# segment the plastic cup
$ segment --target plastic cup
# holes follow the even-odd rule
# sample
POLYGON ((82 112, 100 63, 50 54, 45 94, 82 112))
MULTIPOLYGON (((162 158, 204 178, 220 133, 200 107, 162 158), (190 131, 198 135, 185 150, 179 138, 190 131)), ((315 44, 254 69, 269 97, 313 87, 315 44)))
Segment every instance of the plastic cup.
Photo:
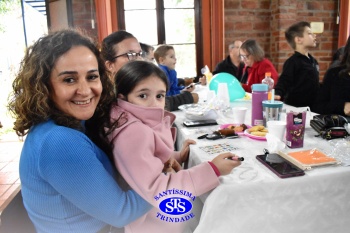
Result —
POLYGON ((268 101, 262 101, 263 113, 263 125, 267 127, 266 122, 271 121, 276 121, 281 120, 280 115, 282 111, 283 103, 284 102, 278 101, 272 101, 266 100, 268 101))
POLYGON ((244 124, 245 122, 246 113, 248 108, 244 107, 234 107, 232 108, 233 118, 233 123, 238 124, 244 124))
POLYGON ((229 106, 230 104, 230 100, 229 96, 228 87, 226 83, 219 83, 217 92, 217 96, 219 101, 223 101, 222 102, 225 106, 229 106))
POLYGON ((282 141, 284 141, 286 129, 286 124, 288 124, 284 121, 268 121, 267 124, 268 133, 273 135, 280 139, 282 141))

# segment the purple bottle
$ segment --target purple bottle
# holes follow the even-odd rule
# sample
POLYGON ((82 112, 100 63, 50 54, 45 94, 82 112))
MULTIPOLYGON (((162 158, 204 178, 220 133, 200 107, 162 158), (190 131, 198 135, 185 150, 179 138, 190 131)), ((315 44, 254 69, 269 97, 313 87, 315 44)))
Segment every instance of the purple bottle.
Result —
POLYGON ((263 112, 262 101, 267 100, 268 98, 268 85, 266 84, 253 84, 252 87, 252 115, 251 119, 252 123, 251 122, 252 126, 259 125, 263 125, 263 112))

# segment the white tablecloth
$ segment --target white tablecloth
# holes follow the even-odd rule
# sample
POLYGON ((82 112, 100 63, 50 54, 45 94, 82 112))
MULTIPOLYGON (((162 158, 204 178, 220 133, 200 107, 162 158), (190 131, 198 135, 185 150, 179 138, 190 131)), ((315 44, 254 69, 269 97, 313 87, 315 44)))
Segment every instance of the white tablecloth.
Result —
MULTIPOLYGON (((267 148, 267 142, 256 140, 243 136, 237 139, 224 139, 212 141, 206 139, 198 140, 197 137, 202 134, 211 132, 219 127, 218 126, 187 128, 182 125, 185 118, 184 112, 176 111, 177 118, 176 123, 178 128, 177 145, 181 145, 184 139, 189 138, 197 140, 197 144, 192 146, 188 166, 191 167, 205 161, 209 161, 216 156, 205 153, 200 147, 207 145, 212 145, 220 143, 228 143, 234 147, 232 152, 245 158, 240 167, 234 169, 229 175, 220 178, 221 184, 211 192, 200 197, 204 204, 200 222, 195 232, 200 233, 214 232, 219 233, 233 232, 242 233, 254 233, 258 232, 271 233, 293 233, 306 232, 319 233, 328 232, 346 233, 350 232, 350 166, 336 165, 314 168, 301 177, 297 177, 282 179, 278 177, 256 160, 255 156, 263 153, 263 148, 267 148)), ((328 152, 332 149, 330 142, 314 136, 315 132, 307 123, 306 128, 304 147, 292 150, 299 150, 315 148, 328 152)), ((246 119, 246 124, 250 125, 250 101, 237 101, 231 105, 238 106, 245 106, 249 108, 246 119)), ((222 123, 229 123, 230 119, 222 117, 218 122, 222 123)), ((288 106, 283 107, 292 110, 299 110, 288 106)), ((307 119, 309 123, 311 115, 307 119)))

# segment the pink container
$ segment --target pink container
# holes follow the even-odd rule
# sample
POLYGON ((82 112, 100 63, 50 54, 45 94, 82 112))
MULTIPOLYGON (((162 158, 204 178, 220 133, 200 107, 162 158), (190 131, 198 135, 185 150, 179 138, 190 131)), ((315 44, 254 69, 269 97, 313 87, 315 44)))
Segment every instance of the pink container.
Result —
POLYGON ((251 124, 252 126, 259 125, 263 125, 263 108, 262 103, 263 101, 268 99, 268 85, 266 84, 253 84, 252 87, 252 111, 251 124))

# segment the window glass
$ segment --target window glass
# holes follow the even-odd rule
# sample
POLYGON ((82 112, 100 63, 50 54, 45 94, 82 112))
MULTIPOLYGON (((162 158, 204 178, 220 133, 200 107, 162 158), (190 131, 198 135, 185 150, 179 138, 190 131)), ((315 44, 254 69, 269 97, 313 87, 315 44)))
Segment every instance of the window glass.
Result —
POLYGON ((130 32, 131 33, 141 42, 154 45, 155 44, 157 44, 158 37, 157 36, 157 30, 156 11, 154 10, 139 10, 137 11, 125 11, 125 25, 126 31, 130 32))
POLYGON ((177 76, 178 78, 191 77, 195 77, 196 75, 196 57, 195 46, 194 44, 190 44, 188 45, 173 45, 175 52, 177 60, 176 64, 175 69, 177 72, 177 76))
POLYGON ((164 13, 159 15, 164 15, 164 19, 162 18, 158 20, 164 20, 164 28, 158 27, 157 23, 157 17, 156 0, 149 0, 145 1, 135 0, 124 0, 125 29, 132 34, 141 42, 157 47, 157 45, 164 43, 174 46, 177 58, 176 69, 179 78, 184 77, 196 77, 196 56, 195 33, 195 23, 194 0, 164 0, 164 13), (164 29, 165 38, 162 38, 163 34, 162 33, 164 29), (163 41, 158 41, 160 39, 163 41))
POLYGON ((164 0, 164 7, 167 8, 194 8, 194 0, 164 0))
POLYGON ((156 0, 124 0, 124 10, 144 9, 155 9, 156 7, 156 0))
POLYGON ((194 15, 194 9, 177 9, 175 10, 165 10, 165 26, 166 42, 171 44, 182 43, 195 43, 195 38, 194 15))

